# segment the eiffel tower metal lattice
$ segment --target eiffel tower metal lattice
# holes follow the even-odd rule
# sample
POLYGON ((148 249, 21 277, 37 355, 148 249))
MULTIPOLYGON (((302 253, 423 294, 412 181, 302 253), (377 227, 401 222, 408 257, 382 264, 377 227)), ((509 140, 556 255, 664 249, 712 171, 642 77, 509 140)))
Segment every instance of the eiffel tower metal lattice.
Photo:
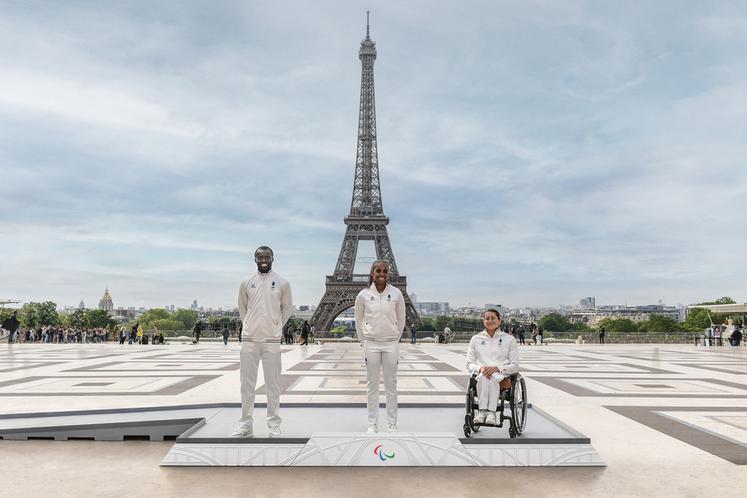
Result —
POLYGON ((333 275, 326 277, 326 291, 312 318, 312 323, 317 331, 328 331, 335 318, 343 311, 353 306, 358 292, 368 285, 368 274, 354 274, 359 241, 373 241, 377 258, 389 261, 389 282, 401 290, 405 298, 407 323, 419 323, 419 317, 406 291, 406 277, 399 274, 386 227, 390 221, 383 211, 379 174, 377 147, 374 78, 374 64, 377 54, 375 44, 371 39, 367 13, 366 37, 361 43, 359 54, 362 66, 357 148, 355 174, 350 213, 344 220, 347 228, 333 275))

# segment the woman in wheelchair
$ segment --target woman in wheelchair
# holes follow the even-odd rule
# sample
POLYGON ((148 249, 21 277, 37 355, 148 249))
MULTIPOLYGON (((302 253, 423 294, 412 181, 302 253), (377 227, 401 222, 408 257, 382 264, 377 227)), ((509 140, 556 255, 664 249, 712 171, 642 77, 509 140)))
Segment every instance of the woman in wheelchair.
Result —
MULTIPOLYGON (((502 411, 497 417, 496 413, 502 388, 511 389, 511 376, 519 372, 519 357, 515 337, 500 330, 501 318, 499 312, 493 308, 485 311, 483 322, 485 329, 471 338, 467 354, 467 367, 470 373, 476 376, 476 391, 479 409, 474 415, 472 424, 501 426, 503 420, 502 411)), ((468 411, 472 411, 468 405, 468 411)), ((464 431, 467 432, 467 424, 464 431)))

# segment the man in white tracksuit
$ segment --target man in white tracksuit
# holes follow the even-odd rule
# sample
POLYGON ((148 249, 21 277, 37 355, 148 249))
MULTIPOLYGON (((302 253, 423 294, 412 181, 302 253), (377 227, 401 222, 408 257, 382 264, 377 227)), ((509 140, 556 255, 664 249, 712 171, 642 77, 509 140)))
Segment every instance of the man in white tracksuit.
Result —
POLYGON ((474 423, 496 425, 496 413, 500 392, 500 382, 519 371, 519 356, 515 338, 510 334, 505 333, 500 330, 501 317, 498 311, 493 309, 487 309, 484 315, 484 323, 485 329, 471 338, 467 354, 467 369, 472 374, 479 374, 477 378, 478 412, 474 418, 474 423))
POLYGON ((281 419, 279 415, 280 378, 281 370, 281 351, 280 346, 283 327, 292 314, 292 298, 290 285, 285 279, 272 270, 273 252, 269 247, 261 246, 255 252, 255 261, 257 265, 257 272, 241 283, 238 298, 238 308, 242 322, 240 362, 242 412, 238 427, 232 435, 238 437, 253 437, 253 413, 259 360, 262 362, 267 400, 267 422, 270 437, 279 437, 281 419))
POLYGON ((355 325, 358 338, 363 347, 367 373, 367 383, 368 433, 378 433, 379 387, 379 373, 381 368, 383 375, 387 410, 388 432, 396 432, 397 416, 397 393, 396 376, 399 357, 399 341, 405 327, 405 302, 401 291, 388 283, 388 261, 378 260, 372 264, 369 280, 370 286, 361 290, 355 300, 355 325))

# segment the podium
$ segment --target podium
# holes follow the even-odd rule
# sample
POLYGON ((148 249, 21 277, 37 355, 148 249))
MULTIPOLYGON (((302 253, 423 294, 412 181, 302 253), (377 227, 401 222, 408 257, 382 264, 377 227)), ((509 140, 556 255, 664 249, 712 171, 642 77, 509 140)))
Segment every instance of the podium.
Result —
MULTIPOLYGON (((508 437, 507 422, 504 428, 484 427, 468 439, 461 433, 465 413, 464 406, 439 404, 399 404, 398 433, 366 434, 368 412, 363 404, 295 404, 281 406, 283 435, 279 438, 269 438, 265 422, 265 408, 259 405, 254 412, 254 438, 229 437, 240 416, 240 408, 224 408, 208 420, 198 424, 177 438, 172 449, 161 462, 161 466, 343 466, 347 467, 436 466, 604 466, 604 462, 586 437, 535 407, 529 407, 526 431, 519 438, 508 437)), ((382 407, 379 420, 387 420, 382 407)))

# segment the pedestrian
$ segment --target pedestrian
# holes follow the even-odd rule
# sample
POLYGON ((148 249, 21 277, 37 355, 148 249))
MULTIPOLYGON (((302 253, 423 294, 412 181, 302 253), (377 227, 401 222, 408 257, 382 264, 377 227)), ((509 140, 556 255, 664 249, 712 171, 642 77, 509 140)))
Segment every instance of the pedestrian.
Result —
POLYGON ((730 342, 732 346, 740 346, 743 336, 743 327, 741 323, 740 323, 735 326, 735 330, 731 333, 730 342))
POLYGON ((139 327, 139 322, 135 322, 137 323, 132 327, 128 343, 130 345, 132 345, 136 339, 137 335, 137 331, 140 326, 139 327))
POLYGON ((224 346, 228 346, 229 332, 227 325, 224 324, 223 327, 222 335, 224 344, 224 346))
POLYGON ((301 330, 302 345, 308 345, 308 341, 311 328, 308 322, 309 321, 304 321, 301 330))
POLYGON ((411 339, 411 344, 416 344, 417 338, 417 328, 415 323, 413 322, 410 329, 411 339))
POLYGON ((11 317, 5 319, 2 324, 2 328, 8 331, 8 343, 14 343, 15 334, 19 327, 20 323, 17 317, 17 311, 14 311, 11 317))
POLYGON ((524 329, 523 325, 518 325, 517 328, 518 330, 518 334, 519 344, 524 345, 525 345, 525 338, 524 329))
POLYGON ((599 336, 599 342, 600 344, 604 344, 605 342, 605 336, 606 334, 605 329, 604 327, 600 327, 599 336))
POLYGON ((258 366, 262 361, 267 402, 267 423, 270 438, 280 437, 281 433, 280 427, 282 419, 279 414, 281 360, 281 350, 280 343, 284 324, 288 321, 293 310, 291 288, 289 283, 272 269, 274 255, 271 247, 261 246, 254 253, 257 271, 240 285, 238 300, 238 307, 243 326, 240 363, 242 413, 238 426, 231 436, 236 437, 253 437, 253 415, 258 366))
POLYGON ((155 322, 153 322, 151 330, 151 345, 155 345, 158 333, 158 331, 157 326, 155 322))
POLYGON ((198 320, 195 324, 193 329, 193 333, 194 337, 193 344, 197 344, 199 343, 202 327, 202 322, 198 320))
POLYGON ((144 330, 142 326, 141 326, 138 322, 136 335, 138 344, 143 344, 144 330))
POLYGON ((388 283, 389 271, 389 263, 384 260, 377 260, 372 264, 368 280, 369 286, 361 290, 355 299, 355 324, 357 336, 363 348, 367 377, 368 433, 378 433, 379 391, 380 371, 383 371, 384 388, 386 397, 386 408, 388 427, 388 432, 392 433, 397 431, 397 381, 396 376, 399 357, 399 342, 405 327, 405 302, 400 290, 388 283))
POLYGON ((543 328, 540 324, 537 328, 537 340, 540 346, 541 345, 543 344, 543 328))

